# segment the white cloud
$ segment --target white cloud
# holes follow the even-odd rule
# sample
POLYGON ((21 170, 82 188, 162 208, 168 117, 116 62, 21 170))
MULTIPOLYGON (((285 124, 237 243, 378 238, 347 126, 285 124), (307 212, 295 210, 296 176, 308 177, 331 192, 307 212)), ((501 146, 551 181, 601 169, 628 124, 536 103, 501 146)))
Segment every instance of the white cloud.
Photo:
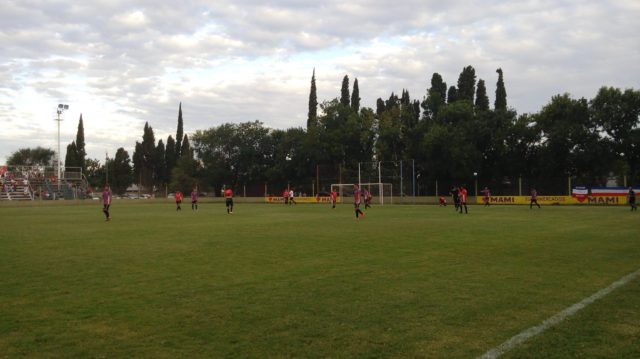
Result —
POLYGON ((537 111, 556 93, 569 92, 576 96, 592 97, 600 86, 640 87, 640 44, 638 40, 640 5, 637 1, 524 0, 507 2, 458 0, 452 1, 405 0, 391 4, 384 0, 354 1, 326 1, 286 0, 268 5, 258 0, 226 1, 185 0, 178 6, 168 1, 93 1, 89 3, 69 3, 41 0, 7 1, 3 5, 3 20, 0 24, 0 98, 0 160, 18 148, 36 144, 55 145, 56 130, 52 118, 53 107, 61 101, 72 105, 62 132, 64 146, 73 139, 79 114, 83 112, 89 155, 102 158, 104 149, 114 150, 121 146, 131 150, 146 120, 153 126, 159 139, 175 132, 178 103, 182 101, 187 132, 229 121, 249 121, 258 119, 273 127, 303 126, 305 122, 311 69, 316 68, 319 101, 339 96, 342 77, 358 78, 363 105, 374 107, 376 99, 407 88, 414 99, 423 97, 433 72, 441 73, 448 85, 455 85, 463 66, 473 65, 478 77, 486 81, 490 99, 494 92, 498 66, 504 68, 509 104, 521 112, 537 111))

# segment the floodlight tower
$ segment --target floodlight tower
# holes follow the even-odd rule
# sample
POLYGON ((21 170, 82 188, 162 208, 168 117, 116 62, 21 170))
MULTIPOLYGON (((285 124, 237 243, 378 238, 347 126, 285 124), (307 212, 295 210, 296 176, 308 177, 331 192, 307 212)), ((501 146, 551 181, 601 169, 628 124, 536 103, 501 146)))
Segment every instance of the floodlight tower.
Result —
POLYGON ((61 157, 60 134, 60 122, 62 121, 61 116, 61 114, 65 111, 69 109, 69 106, 66 104, 59 104, 56 110, 57 114, 57 118, 56 120, 58 124, 57 127, 58 127, 57 148, 58 146, 57 167, 57 179, 56 179, 58 186, 58 190, 60 190, 61 168, 60 161, 61 163, 61 157))

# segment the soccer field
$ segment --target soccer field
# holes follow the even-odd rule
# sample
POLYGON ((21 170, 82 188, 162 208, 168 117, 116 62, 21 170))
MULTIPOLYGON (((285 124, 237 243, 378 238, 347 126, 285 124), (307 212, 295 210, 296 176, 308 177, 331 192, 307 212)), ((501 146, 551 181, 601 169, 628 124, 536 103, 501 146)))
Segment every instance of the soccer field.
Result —
MULTIPOLYGON (((456 214, 451 206, 377 206, 367 211, 365 220, 355 221, 352 206, 296 205, 237 204, 233 215, 227 215, 222 203, 203 203, 195 214, 186 204, 179 214, 170 202, 118 201, 112 207, 113 220, 105 223, 100 204, 0 207, 0 357, 139 357, 162 358, 193 357, 263 358, 282 357, 311 358, 414 358, 475 358, 640 268, 640 216, 624 207, 544 207, 539 210, 521 206, 470 207, 469 215, 456 214)), ((507 358, 555 358, 578 357, 640 358, 640 278, 636 278, 563 321, 503 355, 507 358)))

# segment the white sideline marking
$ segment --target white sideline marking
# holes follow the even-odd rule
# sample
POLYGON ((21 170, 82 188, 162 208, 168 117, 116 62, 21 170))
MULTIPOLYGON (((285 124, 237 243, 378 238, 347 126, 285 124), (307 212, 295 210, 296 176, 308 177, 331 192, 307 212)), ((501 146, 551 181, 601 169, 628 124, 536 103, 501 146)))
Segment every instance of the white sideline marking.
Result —
POLYGON ((529 328, 516 335, 494 348, 488 351, 476 359, 494 359, 499 357, 508 351, 518 346, 527 340, 541 333, 579 311, 594 302, 602 298, 618 288, 625 285, 640 276, 640 268, 634 272, 625 276, 613 283, 609 286, 601 290, 545 320, 541 324, 529 328))

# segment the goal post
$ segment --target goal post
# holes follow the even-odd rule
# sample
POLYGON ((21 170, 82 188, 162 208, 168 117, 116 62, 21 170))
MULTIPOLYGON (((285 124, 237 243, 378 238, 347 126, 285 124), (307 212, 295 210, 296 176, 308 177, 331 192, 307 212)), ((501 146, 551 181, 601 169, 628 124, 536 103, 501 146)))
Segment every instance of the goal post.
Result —
MULTIPOLYGON (((368 190, 372 196, 372 203, 381 205, 388 204, 393 204, 393 185, 390 183, 361 183, 359 188, 368 190)), ((331 191, 335 190, 342 199, 342 203, 353 203, 354 184, 346 184, 331 184, 331 191)))

